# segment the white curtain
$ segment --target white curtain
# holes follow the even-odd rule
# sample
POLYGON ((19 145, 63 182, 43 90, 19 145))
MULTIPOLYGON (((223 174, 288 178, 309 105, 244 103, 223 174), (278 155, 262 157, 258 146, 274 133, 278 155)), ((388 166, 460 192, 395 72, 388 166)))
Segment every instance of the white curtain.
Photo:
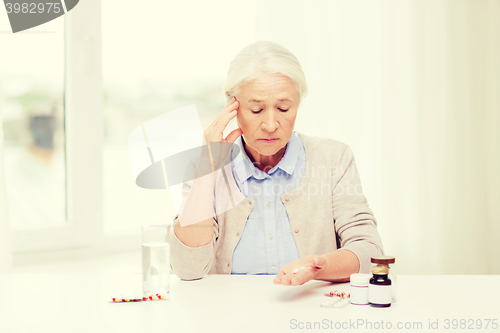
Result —
POLYGON ((353 148, 367 199, 377 218, 386 253, 395 255, 398 274, 500 274, 500 218, 495 207, 500 201, 500 0, 471 1, 463 0, 390 0, 297 1, 259 0, 257 11, 257 38, 275 41, 287 47, 300 59, 311 91, 300 109, 295 129, 308 134, 330 137, 347 143, 353 148))
POLYGON ((3 147, 4 139, 3 132, 2 111, 0 106, 0 273, 10 273, 12 265, 11 242, 11 235, 9 226, 7 218, 8 217, 7 210, 7 202, 5 188, 5 180, 3 158, 3 147))

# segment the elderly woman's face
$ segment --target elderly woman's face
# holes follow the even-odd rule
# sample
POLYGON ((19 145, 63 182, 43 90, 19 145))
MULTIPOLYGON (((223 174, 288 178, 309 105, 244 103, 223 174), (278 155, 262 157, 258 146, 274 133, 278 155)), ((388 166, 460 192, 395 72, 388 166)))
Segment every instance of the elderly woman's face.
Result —
POLYGON ((245 143, 262 155, 270 156, 275 154, 287 144, 292 134, 299 104, 299 94, 293 82, 287 77, 280 74, 268 75, 270 74, 262 74, 256 79, 251 81, 247 84, 240 87, 240 92, 236 97, 239 102, 237 118, 238 124, 242 131, 245 143))

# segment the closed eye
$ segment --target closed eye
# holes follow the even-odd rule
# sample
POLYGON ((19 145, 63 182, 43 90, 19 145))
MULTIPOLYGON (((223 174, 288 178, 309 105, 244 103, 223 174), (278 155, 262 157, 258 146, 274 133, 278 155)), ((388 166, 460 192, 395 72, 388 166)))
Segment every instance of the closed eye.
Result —
POLYGON ((257 114, 261 112, 262 110, 263 109, 256 111, 252 110, 252 113, 257 114))
POLYGON ((285 109, 277 108, 282 112, 286 112, 290 109, 285 109))

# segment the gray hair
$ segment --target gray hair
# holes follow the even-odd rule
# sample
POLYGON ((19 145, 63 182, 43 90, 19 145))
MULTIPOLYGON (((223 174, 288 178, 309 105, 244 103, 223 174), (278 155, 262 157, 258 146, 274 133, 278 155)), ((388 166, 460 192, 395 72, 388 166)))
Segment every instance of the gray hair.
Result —
POLYGON ((274 74, 281 74, 288 77, 295 85, 299 94, 299 98, 306 97, 308 90, 306 80, 298 59, 286 48, 276 43, 269 41, 256 41, 243 49, 237 54, 230 64, 223 90, 227 103, 234 96, 238 94, 241 86, 258 77, 259 73, 274 74))

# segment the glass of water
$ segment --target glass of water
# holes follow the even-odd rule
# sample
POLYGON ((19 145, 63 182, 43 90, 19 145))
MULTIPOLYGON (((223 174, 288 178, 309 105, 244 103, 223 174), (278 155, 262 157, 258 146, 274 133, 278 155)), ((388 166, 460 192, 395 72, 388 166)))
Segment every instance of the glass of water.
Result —
POLYGON ((142 223, 142 291, 145 296, 155 296, 158 294, 169 299, 170 281, 170 245, 167 241, 167 237, 169 225, 165 224, 160 224, 142 223))

